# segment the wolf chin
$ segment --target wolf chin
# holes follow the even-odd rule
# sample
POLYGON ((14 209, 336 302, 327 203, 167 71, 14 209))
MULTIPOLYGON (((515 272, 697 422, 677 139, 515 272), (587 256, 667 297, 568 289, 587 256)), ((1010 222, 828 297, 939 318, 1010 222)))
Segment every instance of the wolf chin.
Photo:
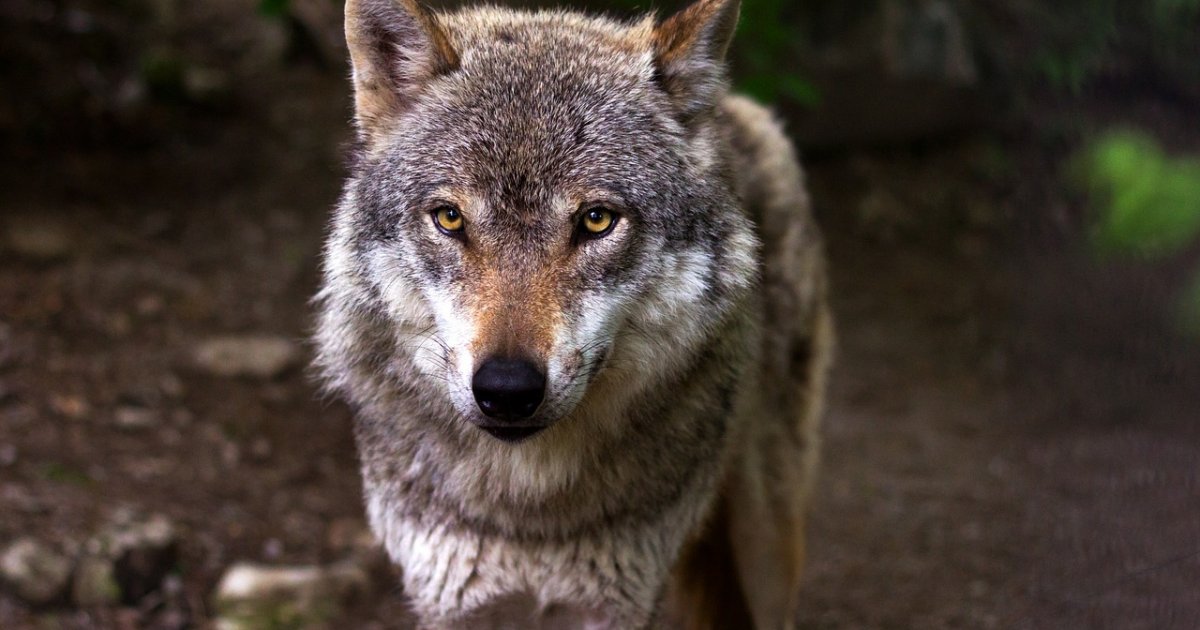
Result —
POLYGON ((319 311, 317 364, 330 389, 353 404, 369 522, 402 572, 404 591, 423 628, 790 628, 804 559, 805 508, 818 455, 818 415, 832 340, 822 249, 793 149, 767 111, 728 92, 724 57, 737 22, 738 0, 702 0, 668 19, 625 23, 568 12, 519 12, 490 7, 433 14, 410 0, 351 0, 346 3, 346 32, 352 63, 359 148, 328 236, 319 311))

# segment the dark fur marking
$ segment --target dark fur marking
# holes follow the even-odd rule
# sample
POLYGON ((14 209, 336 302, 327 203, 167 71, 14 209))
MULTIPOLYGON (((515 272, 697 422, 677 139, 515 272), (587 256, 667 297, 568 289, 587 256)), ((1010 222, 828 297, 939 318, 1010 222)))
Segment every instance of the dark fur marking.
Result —
POLYGON ((687 547, 674 572, 676 581, 672 588, 673 609, 681 614, 681 618, 675 620, 683 630, 752 628, 753 623, 746 597, 739 580, 730 531, 727 499, 722 496, 700 537, 687 547))

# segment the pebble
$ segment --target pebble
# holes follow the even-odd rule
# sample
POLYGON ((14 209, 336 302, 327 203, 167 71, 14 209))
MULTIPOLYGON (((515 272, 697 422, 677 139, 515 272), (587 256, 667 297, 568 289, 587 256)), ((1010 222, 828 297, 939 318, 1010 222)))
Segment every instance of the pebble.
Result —
POLYGON ((20 597, 29 603, 35 605, 43 605, 51 603, 60 598, 66 591, 71 575, 71 561, 55 550, 31 538, 21 538, 6 548, 0 558, 0 579, 20 597))
POLYGON ((270 379, 280 376, 298 363, 301 354, 298 344, 284 337, 250 335, 252 336, 231 336, 212 338, 197 345, 194 351, 193 360, 197 368, 214 375, 224 377, 246 377, 262 379, 270 379))
POLYGON ((246 630, 268 627, 307 627, 326 623, 338 615, 348 603, 367 592, 370 587, 370 578, 366 569, 348 561, 328 566, 303 566, 279 567, 248 563, 238 563, 229 568, 219 582, 214 600, 219 616, 215 626, 219 630, 246 630))
POLYGON ((79 561, 72 580, 71 597, 73 604, 84 607, 93 607, 108 606, 118 603, 121 598, 121 589, 116 577, 113 562, 107 558, 92 556, 86 556, 79 561))
POLYGON ((128 431, 140 431, 158 426, 162 420, 160 414, 154 410, 142 407, 130 406, 125 406, 117 409, 114 413, 114 423, 120 429, 128 431))
POLYGON ((49 405, 53 411, 60 415, 73 420, 79 420, 85 417, 91 411, 91 406, 86 400, 79 396, 73 395, 62 395, 56 394, 49 397, 49 405))
POLYGON ((228 100, 232 92, 232 82, 228 73, 216 68, 189 66, 183 69, 182 79, 184 89, 188 97, 198 103, 213 104, 218 104, 228 100))

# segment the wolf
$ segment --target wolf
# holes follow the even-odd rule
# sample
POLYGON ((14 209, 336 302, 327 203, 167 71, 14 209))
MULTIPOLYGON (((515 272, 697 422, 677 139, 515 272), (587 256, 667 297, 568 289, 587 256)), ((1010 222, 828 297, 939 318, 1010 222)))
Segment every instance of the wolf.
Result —
POLYGON ((651 16, 630 23, 568 11, 522 11, 491 7, 432 12, 410 0, 348 0, 344 24, 351 60, 358 148, 328 234, 319 293, 315 364, 329 389, 353 405, 368 521, 401 572, 403 589, 421 628, 791 628, 805 553, 805 515, 818 458, 819 420, 833 340, 823 248, 794 149, 769 111, 729 91, 725 56, 737 24, 739 0, 701 0, 664 20, 651 16))

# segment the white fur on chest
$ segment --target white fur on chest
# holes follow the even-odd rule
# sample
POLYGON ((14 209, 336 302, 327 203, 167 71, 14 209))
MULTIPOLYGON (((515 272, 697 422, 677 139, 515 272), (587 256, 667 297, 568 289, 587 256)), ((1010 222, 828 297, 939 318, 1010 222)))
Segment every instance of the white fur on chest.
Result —
POLYGON ((375 527, 385 541, 390 555, 402 567, 404 588, 416 611, 436 627, 504 629, 577 630, 627 629, 644 627, 652 618, 675 559, 692 526, 701 517, 701 506, 681 504, 665 509, 660 518, 635 528, 614 527, 577 539, 531 542, 515 541, 465 530, 452 524, 431 524, 385 516, 372 501, 369 510, 375 527))

